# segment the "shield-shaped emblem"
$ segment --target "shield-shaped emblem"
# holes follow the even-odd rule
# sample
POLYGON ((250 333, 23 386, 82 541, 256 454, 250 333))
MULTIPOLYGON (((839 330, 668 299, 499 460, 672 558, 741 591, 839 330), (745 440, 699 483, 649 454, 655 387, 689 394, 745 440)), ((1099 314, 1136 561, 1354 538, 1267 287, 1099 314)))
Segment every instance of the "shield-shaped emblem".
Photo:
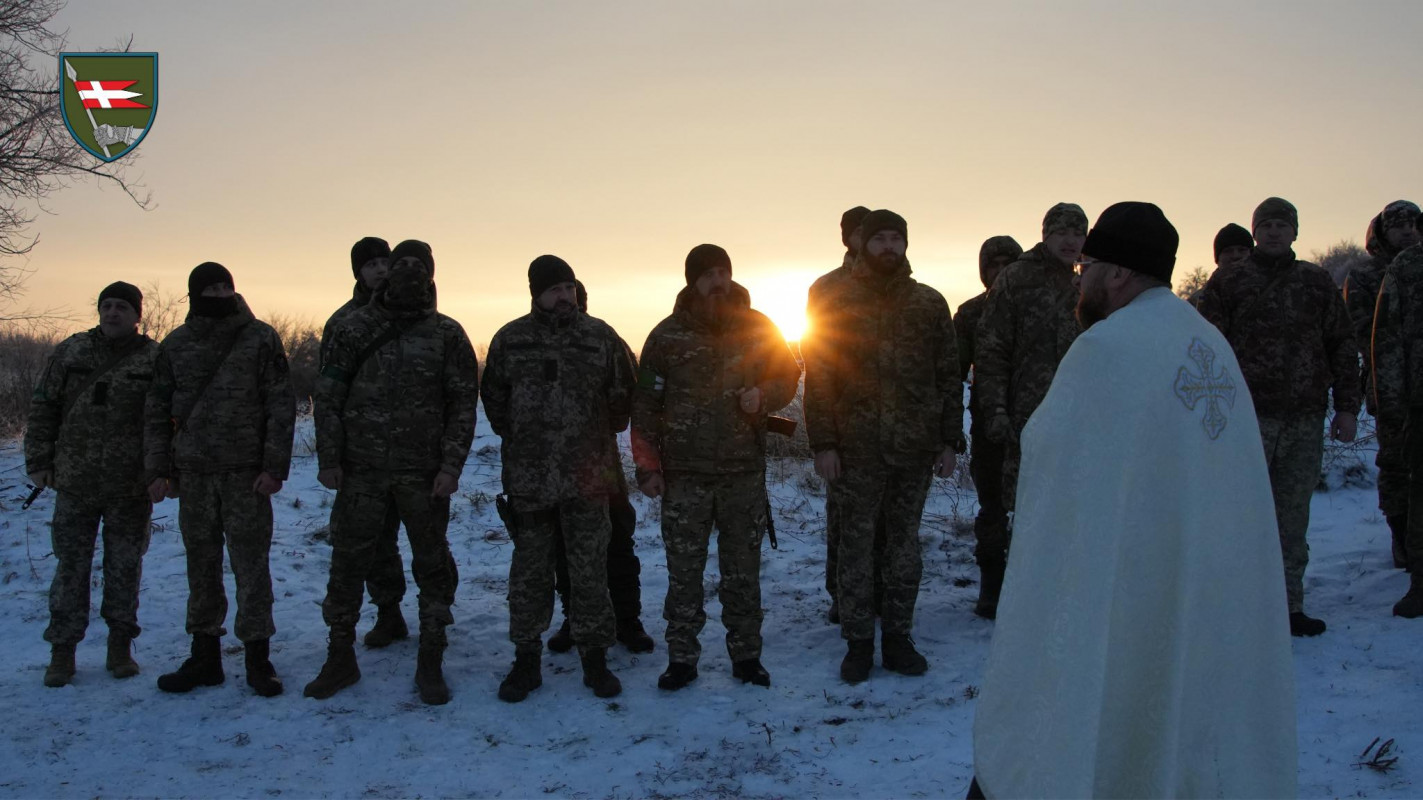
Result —
POLYGON ((158 103, 158 53, 60 53, 61 112, 67 127, 76 141, 90 153, 106 162, 112 162, 132 151, 151 129, 158 103))

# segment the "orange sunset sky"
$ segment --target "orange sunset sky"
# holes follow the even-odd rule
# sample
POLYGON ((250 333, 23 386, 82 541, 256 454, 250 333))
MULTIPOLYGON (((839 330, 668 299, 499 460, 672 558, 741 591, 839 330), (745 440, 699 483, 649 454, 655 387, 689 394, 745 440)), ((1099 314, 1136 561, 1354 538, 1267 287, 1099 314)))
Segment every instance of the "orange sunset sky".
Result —
POLYGON ((1289 198, 1300 210, 1300 256, 1363 233, 1369 219, 1395 198, 1423 200, 1422 7, 1414 0, 1391 2, 581 2, 72 2, 56 20, 74 52, 111 47, 133 35, 132 49, 161 54, 157 120, 126 169, 155 199, 146 212, 113 189, 80 182, 53 196, 28 233, 40 235, 24 304, 69 309, 76 328, 91 325, 97 290, 116 278, 185 292, 187 271, 206 259, 224 263, 258 316, 295 315, 319 323, 350 295, 349 248, 362 235, 425 239, 434 247, 441 310, 460 321, 477 344, 528 309, 526 265, 542 252, 563 256, 590 288, 591 312, 609 321, 636 348, 671 307, 687 250, 704 241, 723 245, 754 302, 795 337, 809 282, 841 261, 838 216, 852 205, 892 208, 907 218, 915 277, 941 290, 953 308, 980 291, 976 254, 985 237, 1010 233, 1026 248, 1039 241, 1042 212, 1057 201, 1078 202, 1092 218, 1116 200, 1147 200, 1160 205, 1182 234, 1177 276, 1212 262, 1211 238, 1225 222, 1248 224, 1253 207, 1269 194, 1289 198))

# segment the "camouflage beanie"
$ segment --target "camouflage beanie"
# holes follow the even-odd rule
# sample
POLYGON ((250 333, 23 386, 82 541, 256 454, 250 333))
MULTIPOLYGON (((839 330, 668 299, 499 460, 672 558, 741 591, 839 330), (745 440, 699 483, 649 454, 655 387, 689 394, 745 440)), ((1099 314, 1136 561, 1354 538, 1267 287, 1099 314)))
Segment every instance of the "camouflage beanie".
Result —
POLYGON ((141 317, 142 313, 142 293, 138 287, 122 281, 117 281, 104 288, 98 296, 98 305, 102 306, 106 299, 113 298, 122 300, 129 304, 141 317))
POLYGON ((420 260, 428 269, 432 280, 435 270, 435 264, 432 251, 428 244, 419 240, 410 239, 401 242, 389 252, 390 261, 392 266, 403 258, 408 257, 414 257, 420 260))
POLYGON ((1398 200, 1389 204, 1380 215, 1381 229, 1384 233, 1393 228, 1407 228, 1416 226, 1420 215, 1420 209, 1418 205, 1406 200, 1398 200))
POLYGON ((201 296, 203 291, 210 286, 223 283, 236 287, 231 273, 223 266, 215 262, 204 262, 193 269, 189 276, 188 285, 190 298, 201 296))
POLYGON ((729 256, 723 248, 713 244, 701 244, 691 249, 686 257, 684 267, 685 280, 687 285, 692 285, 706 272, 717 266, 725 266, 730 273, 732 266, 729 256))
POLYGON ((979 256, 979 265, 980 279, 984 282, 985 288, 991 288, 986 281, 986 272, 993 260, 1005 256, 1015 260, 1022 255, 1023 250, 1013 237, 1006 235, 990 237, 981 246, 979 256))
POLYGON ((865 215, 860 224, 862 242, 867 242, 880 231, 889 230, 898 231, 907 243, 907 223, 904 218, 892 211, 885 209, 878 209, 865 215))
POLYGON ((848 249, 850 237, 859 226, 865 216, 870 213, 870 209, 863 206, 857 206, 844 212, 841 218, 840 223, 842 242, 848 249))
POLYGON ((1177 231, 1164 215, 1160 208, 1151 203, 1137 202, 1122 202, 1110 206, 1099 215, 1096 224, 1088 234, 1082 249, 1083 256, 1118 265, 1169 283, 1175 263, 1179 240, 1177 231))
POLYGON ((1296 208, 1288 201, 1278 197, 1270 197, 1259 204, 1253 213, 1251 230, 1252 234, 1264 221, 1277 220, 1284 221, 1298 232, 1298 213, 1296 208))
POLYGON ((389 258, 391 254, 391 249, 387 241, 378 237, 366 237, 356 242, 351 249, 351 263, 354 277, 359 279, 362 267, 370 260, 378 258, 389 258))
POLYGON ((564 283, 572 283, 577 281, 571 266, 561 258, 551 255, 541 255, 531 262, 528 269, 528 277, 531 297, 536 299, 551 287, 564 283))
POLYGON ((1048 210, 1043 220, 1042 227, 1042 235, 1044 239, 1056 230, 1064 229, 1085 234, 1088 228, 1088 218, 1083 209, 1075 203, 1058 203, 1048 210))
POLYGON ((1213 243, 1214 259, 1218 264, 1222 250, 1234 246, 1242 246, 1248 249, 1253 247, 1254 243, 1253 237, 1249 231, 1235 223, 1229 223, 1218 231, 1213 243))

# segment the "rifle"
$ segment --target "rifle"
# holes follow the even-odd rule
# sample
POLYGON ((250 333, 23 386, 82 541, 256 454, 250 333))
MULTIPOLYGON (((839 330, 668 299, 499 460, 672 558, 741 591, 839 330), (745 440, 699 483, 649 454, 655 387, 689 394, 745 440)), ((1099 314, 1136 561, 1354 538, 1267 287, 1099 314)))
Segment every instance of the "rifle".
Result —
POLYGON ((30 486, 31 492, 21 506, 21 510, 27 510, 44 490, 44 486, 34 486, 30 486))

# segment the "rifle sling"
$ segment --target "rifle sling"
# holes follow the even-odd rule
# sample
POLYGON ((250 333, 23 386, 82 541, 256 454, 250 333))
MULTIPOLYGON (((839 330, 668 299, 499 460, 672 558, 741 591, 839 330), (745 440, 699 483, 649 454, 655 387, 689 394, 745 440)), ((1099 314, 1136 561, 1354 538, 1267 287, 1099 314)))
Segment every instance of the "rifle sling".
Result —
POLYGON ((66 419, 78 400, 93 384, 132 354, 138 351, 141 347, 145 337, 136 334, 136 341, 120 349, 114 353, 96 369, 89 374, 63 402, 62 419, 66 419))

